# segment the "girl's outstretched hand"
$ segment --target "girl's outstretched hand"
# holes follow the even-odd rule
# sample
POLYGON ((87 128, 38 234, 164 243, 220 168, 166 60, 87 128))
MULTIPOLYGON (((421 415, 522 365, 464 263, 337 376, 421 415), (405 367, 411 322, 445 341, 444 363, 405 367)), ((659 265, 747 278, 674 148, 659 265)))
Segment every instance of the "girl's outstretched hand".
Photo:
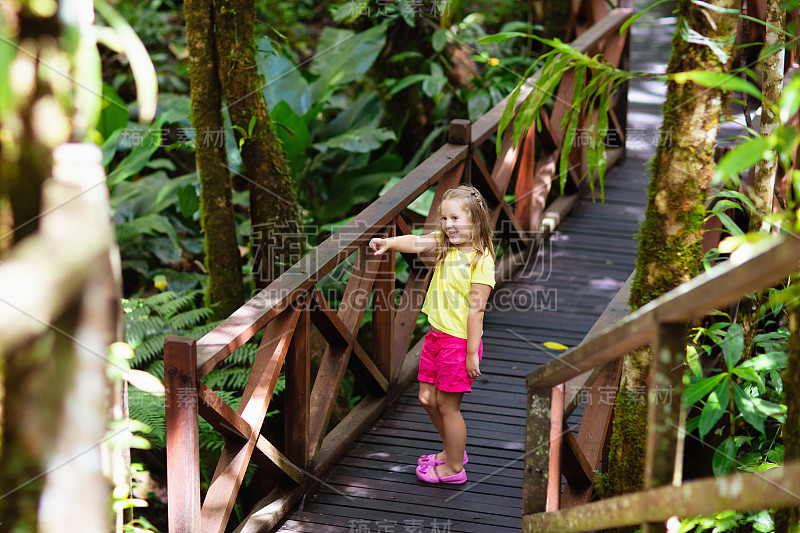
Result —
POLYGON ((480 359, 477 353, 473 354, 467 354, 466 359, 466 368, 467 374, 469 378, 474 379, 480 376, 481 374, 479 367, 479 363, 480 359))
POLYGON ((384 238, 376 238, 371 239, 369 243, 369 247, 374 251, 374 255, 379 255, 385 252, 388 248, 388 239, 384 238))

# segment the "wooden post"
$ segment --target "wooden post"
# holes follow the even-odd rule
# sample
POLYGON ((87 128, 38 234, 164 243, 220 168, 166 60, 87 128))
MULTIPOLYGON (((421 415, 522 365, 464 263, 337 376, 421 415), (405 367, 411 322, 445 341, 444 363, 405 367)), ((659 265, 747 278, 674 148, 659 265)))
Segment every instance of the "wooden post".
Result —
MULTIPOLYGON (((377 367, 391 384, 396 378, 396 372, 399 368, 393 366, 394 326, 395 290, 395 253, 391 252, 382 255, 373 289, 373 318, 372 322, 373 342, 373 359, 377 367)), ((395 234, 395 225, 390 223, 384 236, 392 238, 395 234)))
POLYGON ((472 158, 474 150, 471 140, 472 136, 471 121, 464 119, 455 119, 450 122, 448 137, 448 143, 460 145, 469 145, 469 149, 467 154, 463 177, 464 184, 472 184, 471 178, 472 158))
MULTIPOLYGON (((653 348, 653 360, 651 370, 648 404, 648 432, 644 483, 646 489, 672 484, 676 472, 683 466, 675 463, 680 420, 683 365, 686 346, 686 323, 664 323, 659 325, 653 348)), ((654 523, 642 523, 642 533, 658 530, 664 530, 664 524, 654 523)))
POLYGON ((564 430, 563 422, 565 391, 565 385, 562 383, 552 388, 550 427, 549 445, 550 449, 549 457, 547 483, 546 512, 554 511, 558 510, 560 506, 561 484, 561 463, 562 437, 564 430))
POLYGON ((307 470, 309 461, 310 403, 310 346, 309 341, 310 325, 309 294, 298 299, 295 305, 300 306, 300 315, 291 340, 285 362, 285 456, 297 466, 307 470))
POLYGON ((528 386, 528 392, 525 466, 523 474, 523 515, 547 511, 548 476, 549 472, 551 427, 551 406, 553 390, 551 387, 534 387, 528 386))
POLYGON ((199 450, 197 390, 197 348, 195 339, 183 337, 166 337, 164 348, 165 413, 166 428, 167 454, 168 521, 170 533, 196 533, 200 531, 200 512, 201 506, 200 491, 199 450))

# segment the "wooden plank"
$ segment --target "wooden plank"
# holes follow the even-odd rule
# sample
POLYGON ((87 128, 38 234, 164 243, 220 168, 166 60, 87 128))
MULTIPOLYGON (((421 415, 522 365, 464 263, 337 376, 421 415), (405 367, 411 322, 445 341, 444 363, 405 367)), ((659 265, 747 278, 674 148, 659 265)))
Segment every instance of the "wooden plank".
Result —
POLYGON ((164 349, 165 418, 167 447, 167 490, 171 503, 168 512, 169 530, 179 533, 195 533, 200 530, 201 519, 199 453, 199 438, 197 420, 197 410, 196 341, 190 338, 180 337, 166 337, 164 349))
POLYGON ((605 331, 597 337, 569 351, 549 364, 532 371, 528 376, 528 383, 540 386, 552 386, 616 358, 622 354, 644 344, 653 338, 657 323, 662 322, 685 322, 697 318, 718 307, 738 300, 741 295, 782 279, 797 270, 797 265, 800 260, 800 248, 792 236, 756 253, 746 261, 736 260, 716 266, 670 292, 656 299, 629 315, 614 328, 605 331))
POLYGON ((310 324, 309 296, 308 295, 297 302, 299 315, 294 333, 289 346, 285 362, 285 379, 284 402, 285 426, 285 455, 291 462, 303 469, 308 468, 309 448, 310 416, 310 348, 309 342, 310 324))
POLYGON ((270 494, 255 504, 253 509, 235 529, 233 533, 258 533, 272 530, 281 520, 284 515, 305 495, 307 487, 291 487, 279 486, 270 494))
POLYGON ((335 400, 342 382, 352 350, 353 345, 338 346, 334 345, 329 345, 324 352, 311 393, 310 406, 310 429, 309 452, 312 464, 314 462, 321 443, 325 436, 332 412, 335 400))
MULTIPOLYGON (((309 481, 307 473, 299 468, 262 435, 259 435, 256 444, 256 448, 260 453, 265 458, 288 476, 292 482, 300 485, 307 484, 309 481)), ((278 480, 282 483, 285 483, 285 480, 278 480)))
POLYGON ((533 206, 541 197, 541 186, 534 181, 535 159, 535 148, 536 128, 529 128, 523 140, 521 150, 520 161, 515 184, 515 212, 523 229, 527 231, 534 231, 537 227, 533 213, 533 206))
POLYGON ((386 393, 388 389, 388 381, 369 357, 340 318, 328 305, 319 291, 315 289, 313 293, 312 308, 312 315, 315 325, 331 344, 346 348, 350 347, 357 357, 348 363, 352 363, 352 370, 362 385, 374 394, 379 395, 386 393))
POLYGON ((236 311, 221 324, 198 341, 198 376, 201 378, 248 340, 281 311, 287 307, 360 246, 365 245, 374 234, 376 228, 385 226, 423 192, 436 183, 464 161, 468 151, 468 147, 446 144, 408 174, 385 194, 367 207, 336 233, 311 251, 266 288, 236 311))
POLYGON ((224 435, 227 439, 235 439, 240 438, 245 440, 249 439, 252 432, 251 426, 241 418, 241 416, 235 411, 216 394, 206 386, 203 382, 198 382, 198 408, 200 416, 210 423, 212 427, 224 435))
POLYGON ((381 256, 375 256, 367 246, 361 246, 359 250, 337 313, 348 331, 355 335, 365 312, 370 295, 381 260, 381 256))
POLYGON ((270 322, 266 327, 263 340, 258 352, 241 400, 238 412, 243 420, 252 427, 252 433, 246 442, 228 440, 223 449, 205 498, 201 512, 202 533, 220 533, 224 532, 251 456, 255 447, 273 391, 282 367, 299 314, 296 309, 289 309, 270 322))
POLYGON ((521 137, 516 146, 512 145, 513 135, 513 128, 507 128, 504 133, 501 145, 500 155, 495 162, 491 174, 492 181, 497 189, 501 194, 505 194, 514 168, 520 153, 520 146, 525 139, 521 137))
POLYGON ((562 472, 570 485, 577 487, 585 487, 590 486, 594 478, 594 470, 585 456, 572 431, 566 430, 562 440, 562 472))
POLYGON ((564 408, 564 384, 559 384, 552 388, 551 395, 549 443, 549 462, 547 474, 547 488, 546 511, 555 511, 560 507, 562 448, 563 434, 572 432, 563 430, 564 422, 563 416, 564 408))
MULTIPOLYGON (((395 377, 395 360, 393 356, 394 342, 395 294, 395 253, 382 254, 373 290, 373 318, 372 323, 373 359, 378 371, 389 381, 393 381, 395 377)), ((395 235, 394 225, 390 225, 384 235, 390 238, 395 235)))
POLYGON ((523 533, 560 533, 607 529, 637 524, 643 521, 656 522, 666 521, 672 516, 688 517, 713 514, 729 510, 738 511, 790 507, 797 506, 797 495, 800 491, 800 462, 792 462, 778 468, 774 468, 762 473, 739 473, 717 478, 707 478, 688 482, 678 487, 666 486, 586 504, 582 506, 550 513, 528 514, 523 517, 523 533))

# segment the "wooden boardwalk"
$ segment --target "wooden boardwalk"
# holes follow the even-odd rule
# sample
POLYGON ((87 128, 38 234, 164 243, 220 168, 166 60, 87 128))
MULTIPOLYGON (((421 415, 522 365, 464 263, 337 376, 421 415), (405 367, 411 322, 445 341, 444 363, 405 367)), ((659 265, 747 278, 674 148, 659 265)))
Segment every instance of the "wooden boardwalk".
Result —
MULTIPOLYGON (((655 153, 653 139, 659 127, 663 87, 652 82, 632 82, 629 93, 628 130, 635 133, 629 137, 627 158, 607 175, 604 204, 584 197, 546 245, 513 279, 502 282, 494 289, 484 323, 484 354, 481 377, 473 386, 473 393, 465 395, 462 410, 468 429, 468 483, 460 486, 427 485, 417 479, 414 472, 418 455, 440 450, 439 438, 417 399, 418 384, 410 385, 398 403, 370 427, 323 478, 318 493, 311 495, 275 529, 281 532, 416 533, 453 532, 476 533, 521 531, 521 515, 526 393, 525 376, 535 367, 561 354, 542 345, 550 340, 571 347, 581 341, 635 267, 636 235, 644 216, 648 175, 646 161, 655 153)), ((664 71, 674 25, 667 10, 652 9, 633 28, 632 70, 664 71)), ((569 421, 570 428, 577 428, 582 410, 579 406, 569 421)), ((635 11, 648 5, 637 0, 635 11)))
POLYGON ((462 411, 468 425, 469 482, 461 486, 431 486, 418 481, 414 472, 418 455, 439 450, 438 435, 417 399, 418 384, 409 387, 394 408, 377 421, 322 479, 319 492, 307 498, 302 508, 289 515, 278 531, 351 532, 487 532, 520 531, 521 525, 522 476, 525 426, 525 376, 532 368, 560 354, 542 345, 551 340, 572 347, 580 342, 634 268, 636 249, 634 237, 643 218, 647 192, 643 158, 630 157, 608 175, 605 204, 583 198, 540 253, 511 280, 498 284, 490 300, 491 306, 485 315, 483 374, 464 398, 462 411))

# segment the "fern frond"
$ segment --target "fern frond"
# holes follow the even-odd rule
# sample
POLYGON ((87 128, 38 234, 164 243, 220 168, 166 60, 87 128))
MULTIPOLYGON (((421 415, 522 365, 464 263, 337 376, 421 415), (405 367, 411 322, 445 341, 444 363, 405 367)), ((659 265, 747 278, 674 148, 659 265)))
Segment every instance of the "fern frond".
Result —
POLYGON ((225 359, 225 364, 229 365, 246 366, 250 367, 253 363, 258 350, 258 345, 254 344, 245 344, 233 352, 229 357, 225 359))
POLYGON ((222 320, 205 323, 194 327, 184 334, 197 340, 198 340, 212 330, 217 326, 222 323, 222 320))
POLYGON ((170 318, 169 321, 170 326, 176 330, 181 331, 194 327, 212 315, 213 311, 208 308, 199 308, 180 313, 170 318))
POLYGON ((165 338, 171 334, 165 333, 149 337, 146 341, 134 349, 134 356, 131 362, 133 368, 140 368, 148 363, 163 353, 163 346, 165 338))
POLYGON ((175 299, 179 296, 176 292, 172 291, 165 291, 153 295, 141 300, 143 304, 153 307, 157 307, 175 299))
POLYGON ((166 441, 166 429, 164 405, 164 398, 154 396, 130 386, 128 396, 129 416, 131 419, 139 421, 150 427, 151 432, 143 435, 155 448, 164 448, 166 441))
POLYGON ((205 377, 203 381, 210 389, 215 391, 220 390, 243 390, 249 377, 250 368, 238 367, 225 368, 217 369, 211 372, 205 377))
POLYGON ((157 312, 163 317, 168 319, 177 313, 189 307, 193 307, 197 298, 201 291, 196 290, 192 290, 183 295, 162 304, 155 306, 157 312))

